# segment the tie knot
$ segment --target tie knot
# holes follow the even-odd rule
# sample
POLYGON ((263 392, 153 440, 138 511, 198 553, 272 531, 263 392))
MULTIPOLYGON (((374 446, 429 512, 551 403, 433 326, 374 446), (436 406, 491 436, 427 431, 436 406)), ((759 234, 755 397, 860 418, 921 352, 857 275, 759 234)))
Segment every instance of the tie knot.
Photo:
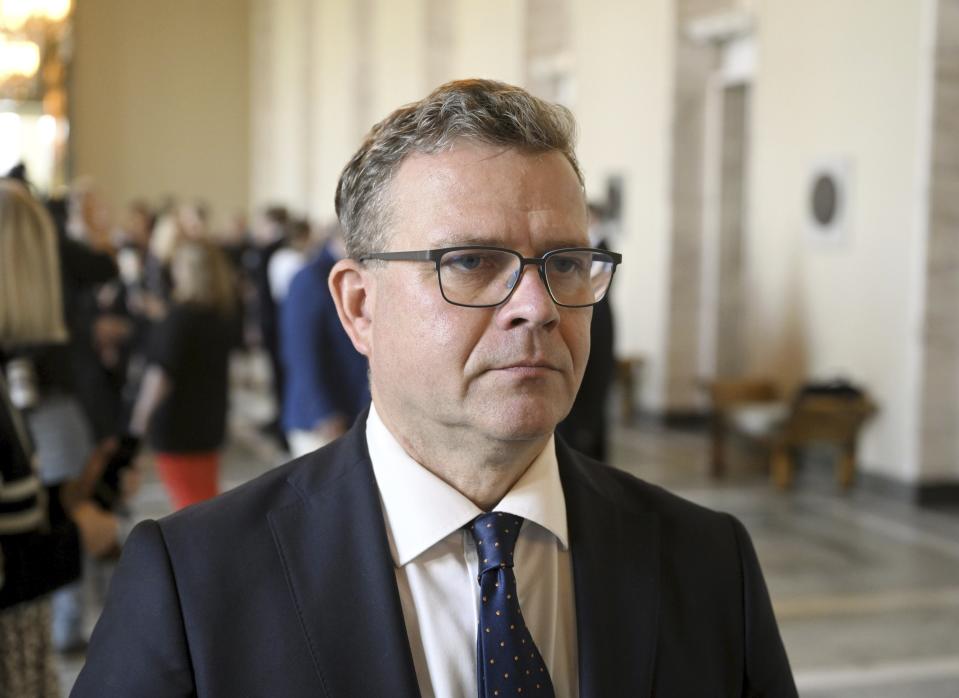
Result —
POLYGON ((522 517, 502 512, 491 512, 477 517, 468 525, 477 546, 477 552, 480 563, 479 567, 480 577, 485 571, 498 567, 513 567, 513 553, 520 529, 524 521, 522 517))

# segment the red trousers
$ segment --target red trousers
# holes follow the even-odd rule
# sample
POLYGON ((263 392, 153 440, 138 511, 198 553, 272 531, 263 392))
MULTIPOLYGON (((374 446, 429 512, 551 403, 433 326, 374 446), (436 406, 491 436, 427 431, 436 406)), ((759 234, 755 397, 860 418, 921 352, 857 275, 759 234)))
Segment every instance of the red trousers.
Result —
POLYGON ((204 453, 155 453, 155 460, 158 473, 167 490, 175 510, 181 509, 191 504, 212 498, 219 493, 218 486, 219 452, 206 452, 204 453))

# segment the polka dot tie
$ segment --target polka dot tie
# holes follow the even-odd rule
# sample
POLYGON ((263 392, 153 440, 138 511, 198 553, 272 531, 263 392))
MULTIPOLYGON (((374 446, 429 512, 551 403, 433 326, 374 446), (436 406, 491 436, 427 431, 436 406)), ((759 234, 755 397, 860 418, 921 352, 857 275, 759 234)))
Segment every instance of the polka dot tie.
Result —
POLYGON ((479 516, 467 526, 475 539, 479 563, 479 581, 481 597, 477 638, 477 670, 479 698, 499 698, 519 696, 554 697, 554 689, 543 659, 535 645, 521 613, 513 564, 513 552, 524 519, 507 513, 495 512, 479 516))

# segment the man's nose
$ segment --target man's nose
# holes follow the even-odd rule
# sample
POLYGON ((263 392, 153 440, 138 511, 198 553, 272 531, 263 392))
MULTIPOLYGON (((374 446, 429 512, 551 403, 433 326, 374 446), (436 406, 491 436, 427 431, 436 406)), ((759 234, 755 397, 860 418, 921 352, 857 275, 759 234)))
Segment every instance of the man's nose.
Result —
POLYGON ((558 309, 547 288, 538 267, 533 264, 526 264, 520 271, 510 298, 504 303, 497 314, 500 321, 507 326, 529 323, 544 326, 557 323, 559 316, 558 309))

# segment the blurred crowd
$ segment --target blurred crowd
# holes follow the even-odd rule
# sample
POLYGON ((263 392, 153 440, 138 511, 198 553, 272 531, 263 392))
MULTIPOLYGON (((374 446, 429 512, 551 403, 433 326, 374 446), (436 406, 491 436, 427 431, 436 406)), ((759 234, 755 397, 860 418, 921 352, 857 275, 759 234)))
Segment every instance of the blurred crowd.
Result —
POLYGON ((203 204, 167 201, 155 206, 142 200, 130 203, 118 221, 112 222, 92 181, 78 181, 61 197, 44 199, 36 194, 22 165, 0 179, 0 569, 0 695, 59 695, 51 654, 85 649, 83 577, 105 577, 132 524, 128 503, 139 484, 141 453, 148 449, 175 510, 218 494, 220 456, 226 437, 230 357, 237 352, 265 352, 271 366, 276 417, 259 427, 283 449, 300 455, 341 434, 369 401, 365 359, 354 351, 339 324, 325 281, 329 268, 343 253, 335 226, 318 227, 278 206, 261 211, 251 225, 238 215, 227 230, 211 230, 209 212, 203 204))

